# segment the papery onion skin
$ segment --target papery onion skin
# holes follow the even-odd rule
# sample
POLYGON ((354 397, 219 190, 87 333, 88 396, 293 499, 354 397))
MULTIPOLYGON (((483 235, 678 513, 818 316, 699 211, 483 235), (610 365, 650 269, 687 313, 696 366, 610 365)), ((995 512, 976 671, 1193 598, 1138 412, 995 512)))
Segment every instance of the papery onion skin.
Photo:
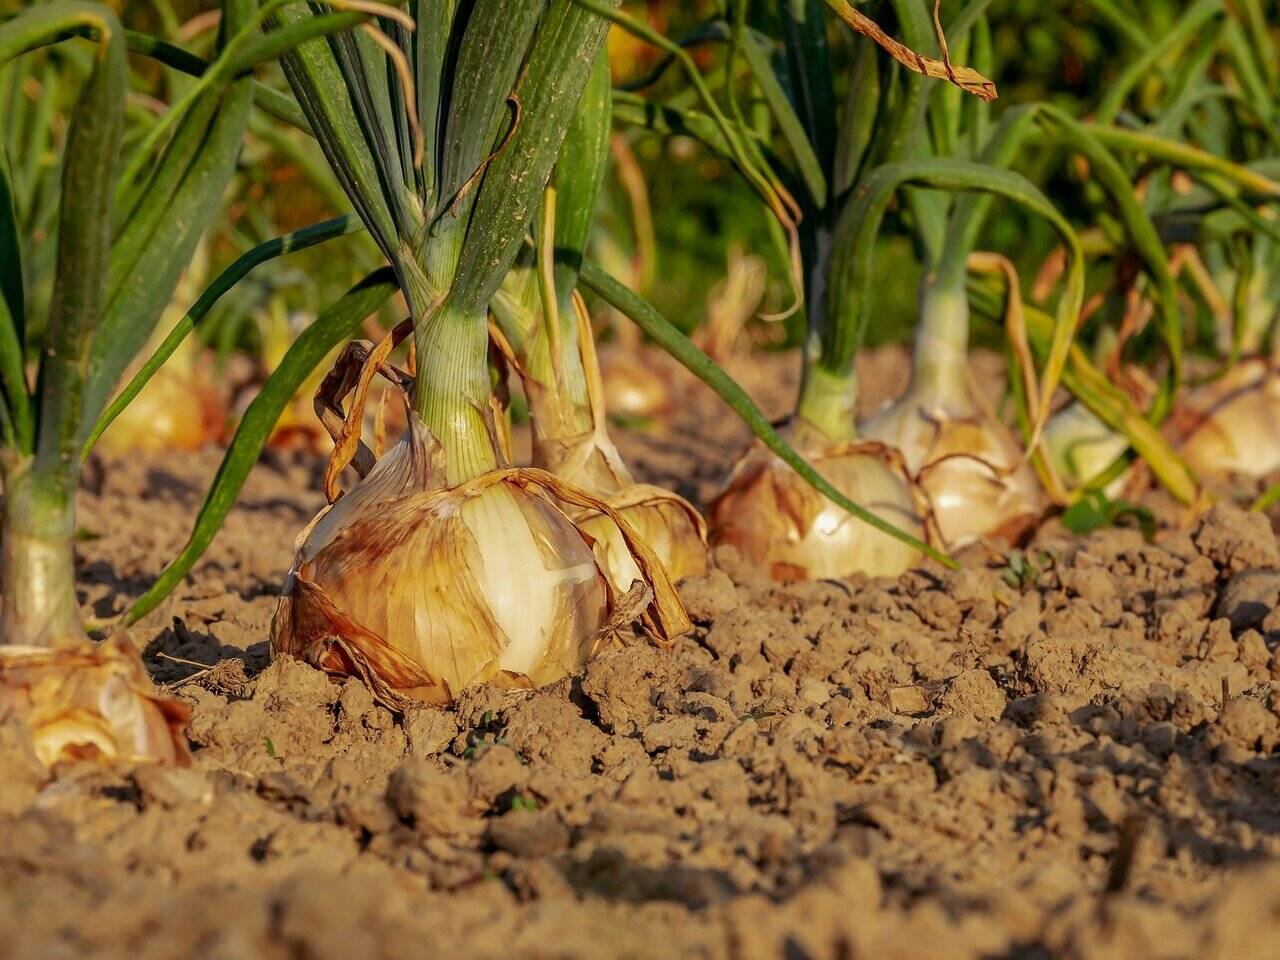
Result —
MULTIPOLYGON (((897 576, 920 560, 918 551, 850 515, 823 496, 758 441, 737 464, 725 488, 713 502, 708 513, 711 545, 732 544, 747 560, 764 568, 774 581, 787 582, 808 579, 841 578, 860 572, 872 576, 897 576)), ((814 467, 845 496, 905 531, 922 538, 924 532, 908 487, 893 468, 871 453, 851 452, 812 453, 801 450, 814 467)))
POLYGON ((1218 379, 1188 392, 1171 418, 1171 430, 1179 438, 1178 449, 1194 473, 1203 478, 1220 477, 1232 473, 1250 477, 1263 477, 1280 469, 1280 376, 1266 358, 1254 357, 1239 362, 1218 379))
POLYGON ((1044 498, 1033 470, 1023 459, 1020 446, 1003 426, 966 411, 952 411, 916 398, 911 392, 861 426, 862 435, 898 449, 928 499, 944 542, 952 550, 983 538, 1013 544, 1035 524, 1044 508, 1044 498))
MULTIPOLYGON (((705 524, 692 506, 666 491, 635 484, 610 501, 632 527, 650 546, 660 559, 672 582, 704 574, 707 569, 707 554, 705 524), (648 489, 653 495, 634 503, 648 489)), ((595 540, 596 555, 616 591, 624 592, 640 576, 640 572, 616 526, 609 518, 597 515, 578 518, 581 529, 595 540)))
POLYGON ((412 445, 405 439, 383 457, 367 477, 316 520, 303 537, 273 624, 272 651, 290 654, 332 673, 363 676, 383 700, 394 706, 410 700, 443 705, 468 686, 487 681, 518 687, 551 683, 579 669, 597 652, 614 614, 614 595, 589 539, 542 487, 507 477, 516 471, 500 471, 448 489, 437 476, 424 483, 420 451, 431 439, 415 419, 412 445))
MULTIPOLYGON (((704 573, 707 567, 706 522, 696 508, 681 496, 660 487, 636 482, 608 435, 603 420, 586 433, 566 441, 543 433, 535 416, 533 451, 535 465, 556 473, 575 486, 591 492, 611 505, 654 550, 672 582, 704 573)), ((616 591, 625 593, 640 572, 615 523, 598 511, 580 510, 571 514, 582 530, 595 540, 595 553, 616 591)), ((533 392, 534 400, 541 400, 540 393, 533 392)))
POLYGON ((637 418, 659 418, 670 412, 672 403, 672 389, 670 381, 644 361, 643 354, 619 347, 600 349, 600 367, 604 390, 604 406, 611 414, 637 418))
POLYGON ((58 649, 9 645, 0 646, 0 712, 12 712, 24 722, 36 757, 48 768, 64 761, 91 760, 106 764, 153 762, 187 765, 190 761, 183 730, 190 714, 189 707, 156 691, 132 644, 119 637, 96 646, 58 649))

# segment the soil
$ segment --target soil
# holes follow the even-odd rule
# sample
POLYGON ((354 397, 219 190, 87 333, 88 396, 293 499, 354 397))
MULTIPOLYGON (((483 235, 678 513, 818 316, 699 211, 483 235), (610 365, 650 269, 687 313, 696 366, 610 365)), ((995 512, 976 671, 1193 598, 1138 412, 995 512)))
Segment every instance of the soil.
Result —
MULTIPOLYGON (((900 958, 1218 958, 1280 955, 1280 548, 1266 518, 1218 505, 1186 530, 1168 525, 1148 544, 1137 529, 1109 529, 1076 538, 1047 523, 1018 565, 975 551, 958 573, 925 567, 893 581, 854 579, 776 586, 724 549, 708 575, 681 584, 696 629, 664 654, 640 639, 594 660, 583 674, 533 693, 470 689, 453 709, 390 714, 355 680, 339 684, 293 659, 267 660, 267 629, 298 531, 320 504, 318 463, 270 454, 258 465, 228 523, 191 577, 133 633, 152 672, 192 705, 190 769, 65 767, 49 782, 23 761, 10 724, 0 734, 0 958, 264 958, 501 957, 900 958)), ((218 454, 134 459, 108 463, 82 493, 80 573, 86 616, 117 614, 180 546, 218 454)), ((717 400, 691 389, 665 432, 617 432, 623 450, 642 477, 705 500, 746 438, 717 400)), ((770 415, 784 414, 793 363, 779 358, 753 384, 770 415)), ((900 354, 871 355, 866 378, 889 396, 906 378, 900 354)))

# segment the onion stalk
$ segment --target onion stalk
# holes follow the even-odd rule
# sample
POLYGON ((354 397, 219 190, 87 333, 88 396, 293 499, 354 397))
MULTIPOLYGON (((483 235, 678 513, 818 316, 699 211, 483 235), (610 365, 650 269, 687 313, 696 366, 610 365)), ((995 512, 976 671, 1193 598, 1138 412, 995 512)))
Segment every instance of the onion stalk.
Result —
POLYGON ((897 449, 931 502, 943 540, 953 548, 983 537, 1013 544, 1044 509, 1044 495, 1021 446, 1006 427, 975 404, 966 377, 968 369, 968 304, 963 291, 930 288, 928 279, 921 295, 921 314, 914 343, 912 377, 906 393, 863 424, 864 435, 897 449))

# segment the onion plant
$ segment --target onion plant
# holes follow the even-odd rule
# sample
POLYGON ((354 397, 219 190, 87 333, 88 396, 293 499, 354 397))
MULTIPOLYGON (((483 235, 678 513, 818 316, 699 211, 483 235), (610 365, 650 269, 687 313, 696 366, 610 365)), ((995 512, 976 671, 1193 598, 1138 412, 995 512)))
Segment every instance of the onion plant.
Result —
MULTIPOLYGON (((870 257, 880 219, 899 185, 914 187, 906 192, 930 257, 941 259, 946 206, 926 197, 922 189, 976 190, 1008 196, 1048 216, 1070 238, 1071 229, 1028 181, 989 166, 911 159, 919 153, 930 82, 905 67, 916 66, 910 57, 885 70, 870 42, 857 43, 846 102, 839 105, 822 3, 791 3, 781 9, 781 37, 777 42, 747 24, 745 4, 731 5, 733 23, 711 23, 699 36, 725 40, 729 49, 726 77, 731 77, 735 59, 742 58, 793 160, 781 178, 799 190, 803 298, 810 322, 801 393, 789 429, 792 438, 852 498, 921 533, 930 508, 917 483, 919 443, 909 444, 906 461, 880 444, 861 441, 853 418, 857 385, 854 361, 870 311, 867 305, 873 275, 870 257), (778 45, 784 50, 787 83, 774 73, 772 60, 778 45)), ((713 541, 733 543, 780 579, 843 575, 859 570, 875 574, 898 574, 918 557, 914 549, 856 523, 794 481, 790 473, 764 449, 749 451, 711 511, 713 541)), ((937 349, 960 337, 960 347, 940 363, 935 349, 917 370, 917 395, 927 390, 931 404, 945 394, 960 418, 971 414, 963 397, 965 260, 988 200, 959 200, 944 272, 930 263, 929 325, 937 349)), ((1034 481, 1025 467, 1012 483, 1005 475, 1019 466, 1019 456, 1002 437, 975 448, 969 436, 958 445, 986 471, 977 487, 998 486, 1008 499, 1034 502, 1034 481)), ((923 50, 935 37, 927 9, 918 1, 892 3, 906 49, 923 50)), ((657 131, 707 129, 699 117, 649 105, 633 119, 657 131)), ((981 74, 941 59, 930 72, 989 98, 994 90, 981 74)), ((845 4, 828 4, 843 21, 882 45, 886 36, 845 4)), ((1064 298, 1058 328, 1066 331, 1079 297, 1078 263, 1071 292, 1064 298)), ((951 510, 955 498, 940 497, 945 535, 948 516, 975 517, 972 503, 951 510)), ((990 125, 984 112, 974 121, 979 155, 990 125)), ((742 117, 731 82, 725 81, 730 116, 742 117)), ((709 130, 700 137, 714 150, 724 141, 709 130)), ((1065 350, 1060 332, 1055 357, 1065 350)))
MULTIPOLYGON (((1070 224, 1040 193, 1004 173, 1033 143, 1088 162, 1092 186, 1122 248, 1132 251, 1150 279, 1160 318, 1158 327, 1169 346, 1169 373, 1150 413, 1157 423, 1181 377, 1180 333, 1170 264, 1151 220, 1136 197, 1129 175, 1093 127, 1083 125, 1056 107, 1040 103, 1012 108, 995 124, 985 103, 958 103, 944 87, 935 92, 929 108, 929 141, 919 152, 944 155, 934 160, 915 160, 879 174, 887 182, 909 183, 916 166, 960 167, 953 158, 971 158, 993 168, 953 187, 976 192, 947 201, 938 194, 908 194, 905 201, 925 265, 911 383, 904 396, 864 425, 866 434, 901 450, 936 512, 943 537, 953 546, 978 537, 1009 537, 1032 525, 1045 496, 1063 506, 1074 497, 1059 474, 1064 458, 1044 454, 1044 436, 1067 441, 1074 457, 1084 445, 1115 460, 1130 444, 1141 449, 1156 473, 1176 495, 1189 502, 1195 490, 1184 465, 1139 416, 1122 393, 1079 367, 1083 359, 1070 349, 1084 296, 1084 249, 1070 224), (1059 235, 1068 265, 1067 282, 1057 302, 1056 319, 1033 334, 1015 266, 1004 258, 974 252, 984 219, 995 197, 1002 196, 1048 222, 1059 235), (975 270, 997 273, 1007 292, 1001 319, 1007 326, 1011 358, 1010 387, 1020 403, 1026 454, 998 422, 975 406, 965 382, 969 336, 969 275, 975 270), (1085 412, 1047 426, 1053 391, 1070 366, 1067 386, 1083 398, 1085 412), (1042 494, 1025 465, 1029 458, 1041 476, 1042 494), (1115 437, 1096 417, 1105 414, 1115 437)), ((986 68, 989 55, 982 3, 968 7, 950 30, 959 50, 971 50, 980 70, 986 68)), ((858 296, 863 302, 871 289, 868 273, 858 296)))
MULTIPOLYGON (((36 754, 48 764, 66 757, 182 759, 185 741, 176 733, 185 711, 154 690, 133 648, 122 635, 94 647, 80 618, 74 580, 75 496, 86 443, 117 380, 150 335, 219 203, 234 166, 255 93, 250 68, 297 40, 295 33, 261 44, 252 2, 229 0, 224 4, 217 55, 203 76, 156 121, 127 137, 128 46, 149 46, 149 39, 125 31, 111 9, 99 3, 55 0, 0 23, 0 65, 56 43, 85 51, 86 74, 70 109, 61 168, 52 292, 43 318, 27 295, 22 254, 32 246, 18 219, 8 159, 0 156, 0 467, 5 495, 0 528, 0 702, 26 720, 36 754)), ((338 26, 354 21, 345 13, 338 26)))
MULTIPOLYGON (((503 353, 521 378, 533 426, 532 463, 607 501, 652 546, 673 581, 706 571, 705 525, 700 513, 688 501, 660 487, 637 483, 610 437, 606 416, 606 397, 589 320, 576 284, 609 155, 611 99, 608 59, 602 54, 598 59, 546 190, 533 234, 535 240, 522 253, 491 304, 503 353)), ((576 519, 596 541, 614 588, 624 591, 639 573, 613 522, 595 510, 577 511, 576 519)))
MULTIPOLYGON (((1185 392, 1177 390, 1179 342, 1193 331, 1192 318, 1173 308, 1172 283, 1151 273, 1152 295, 1171 322, 1164 323, 1170 374, 1148 417, 1157 424, 1172 412, 1170 431, 1187 463, 1200 477, 1211 478, 1229 472, 1259 476, 1280 467, 1280 442, 1269 430, 1277 391, 1265 347, 1280 301, 1276 277, 1275 180, 1269 178, 1280 143, 1276 122, 1280 107, 1276 39, 1267 28, 1263 4, 1255 0, 1234 4, 1203 0, 1190 5, 1162 32, 1147 15, 1156 12, 1132 9, 1117 17, 1121 4, 1094 2, 1100 21, 1115 28, 1132 56, 1098 107, 1090 131, 1124 161, 1126 174, 1143 178, 1142 207, 1156 222, 1171 249, 1170 262, 1186 279, 1186 288, 1206 307, 1214 327, 1202 341, 1215 344, 1222 364, 1210 381, 1185 392)), ((1054 451, 1074 450, 1074 469, 1082 479, 1115 477, 1117 469, 1105 469, 1119 442, 1094 418, 1072 409, 1050 431, 1054 451)), ((1146 298, 1139 293, 1126 317, 1112 363, 1116 366, 1125 347, 1142 341, 1140 316, 1146 298)), ((1104 240, 1124 252, 1105 215, 1100 221, 1104 240)))
MULTIPOLYGON (((465 6, 410 2, 406 17, 382 17, 379 29, 304 44, 284 60, 287 77, 312 129, 362 220, 384 254, 409 307, 409 320, 377 345, 352 343, 321 388, 317 406, 334 417, 335 450, 325 484, 333 502, 305 530, 272 627, 273 650, 298 656, 331 672, 362 676, 384 703, 445 702, 471 683, 491 681, 517 686, 549 682, 568 673, 611 641, 619 627, 641 616, 659 640, 681 633, 689 624, 658 557, 609 504, 551 472, 509 466, 501 441, 489 376, 487 308, 520 250, 603 44, 608 22, 570 0, 519 4, 480 0, 465 6), (404 391, 410 426, 400 442, 377 461, 359 439, 363 402, 372 378, 380 373, 404 391), (594 510, 612 523, 638 574, 622 591, 613 585, 589 535, 571 513, 594 510), (395 342, 412 333, 416 352, 415 375, 400 372, 388 362, 395 342), (351 463, 363 478, 344 495, 336 478, 351 463)), ((305 24, 307 12, 285 8, 276 15, 277 30, 305 24)))
MULTIPOLYGON (((1166 187, 1151 200, 1159 213, 1187 216, 1208 206, 1218 208, 1199 220, 1193 245, 1180 248, 1203 262, 1202 280, 1227 308, 1218 312, 1217 346, 1222 363, 1217 377, 1185 393, 1172 422, 1181 453, 1197 474, 1210 479, 1232 473, 1257 478, 1280 469, 1280 433, 1274 428, 1280 409, 1280 377, 1275 368, 1280 341, 1275 328, 1280 316, 1280 229, 1277 225, 1277 195, 1251 197, 1211 170, 1194 176, 1195 189, 1181 197, 1166 187)), ((1194 67, 1183 69, 1146 126, 1149 131, 1175 135, 1218 156, 1250 165, 1256 172, 1275 177, 1280 171, 1280 43, 1266 22, 1262 2, 1251 0, 1240 4, 1204 4, 1205 36, 1190 35, 1182 42, 1197 45, 1194 67)))

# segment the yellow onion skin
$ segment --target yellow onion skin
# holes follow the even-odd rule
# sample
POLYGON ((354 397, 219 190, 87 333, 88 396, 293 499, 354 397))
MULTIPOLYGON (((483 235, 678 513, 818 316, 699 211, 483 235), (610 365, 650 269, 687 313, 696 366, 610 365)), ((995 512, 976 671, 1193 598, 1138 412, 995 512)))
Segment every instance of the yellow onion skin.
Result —
POLYGON ((643 352, 615 346, 601 349, 599 359, 604 391, 604 406, 611 414, 639 418, 661 418, 670 411, 672 400, 671 382, 650 364, 646 363, 643 352))
POLYGON ((223 398, 202 372, 179 367, 161 368, 131 403, 123 409, 100 439, 99 448, 108 455, 120 455, 131 452, 193 452, 221 439, 226 428, 227 408, 223 398))
MULTIPOLYGON (((705 573, 707 566, 706 521, 694 506, 678 494, 650 484, 637 483, 610 438, 602 416, 588 432, 565 441, 541 428, 536 413, 542 406, 534 402, 533 464, 552 472, 609 504, 655 553, 672 582, 705 573)), ((631 551, 614 522, 598 510, 575 510, 572 516, 582 530, 595 540, 595 552, 615 591, 625 594, 635 580, 642 577, 631 551)))
POLYGON ((182 703, 158 693, 131 643, 122 638, 112 638, 98 645, 56 649, 13 645, 0 646, 0 713, 14 713, 25 724, 35 755, 48 768, 65 761, 89 760, 107 764, 155 762, 187 766, 189 755, 183 731, 191 711, 182 703))
MULTIPOLYGON (((919 560, 919 552, 845 512, 813 488, 763 445, 756 441, 736 466, 725 488, 712 503, 708 515, 711 545, 731 544, 750 562, 765 569, 773 580, 781 582, 844 577, 860 572, 873 576, 898 576, 919 560)), ((843 495, 901 529, 923 538, 923 529, 906 483, 891 467, 873 454, 856 452, 817 452, 801 450, 809 461, 843 495)))
MULTIPOLYGON (((704 574, 707 569, 707 554, 705 524, 692 506, 666 491, 637 484, 625 489, 616 497, 608 498, 624 519, 657 555, 672 582, 704 574)), ((641 578, 640 570, 616 526, 608 517, 595 514, 579 519, 580 528, 595 540, 595 553, 616 592, 625 593, 633 582, 641 578)))
POLYGON ((1022 449, 1006 428, 966 409, 948 409, 944 405, 927 403, 910 393, 869 420, 859 429, 863 436, 897 449, 928 499, 944 543, 954 549, 983 538, 1009 543, 1016 542, 1036 521, 1044 508, 1044 498, 1033 470, 1023 460, 1022 449))
POLYGON ((1171 418, 1171 429, 1178 438, 1178 449, 1193 472, 1203 478, 1220 477, 1231 473, 1257 478, 1280 470, 1280 376, 1266 358, 1254 357, 1238 362, 1222 377, 1188 392, 1171 418))
POLYGON ((543 685, 575 672, 593 655, 611 615, 611 591, 588 538, 540 487, 488 476, 450 489, 437 479, 420 480, 430 473, 416 453, 432 439, 415 420, 418 439, 399 442, 354 489, 320 515, 303 537, 273 624, 272 650, 298 657, 332 673, 363 676, 383 699, 393 704, 407 700, 446 704, 462 689, 488 680, 513 686, 543 685))

